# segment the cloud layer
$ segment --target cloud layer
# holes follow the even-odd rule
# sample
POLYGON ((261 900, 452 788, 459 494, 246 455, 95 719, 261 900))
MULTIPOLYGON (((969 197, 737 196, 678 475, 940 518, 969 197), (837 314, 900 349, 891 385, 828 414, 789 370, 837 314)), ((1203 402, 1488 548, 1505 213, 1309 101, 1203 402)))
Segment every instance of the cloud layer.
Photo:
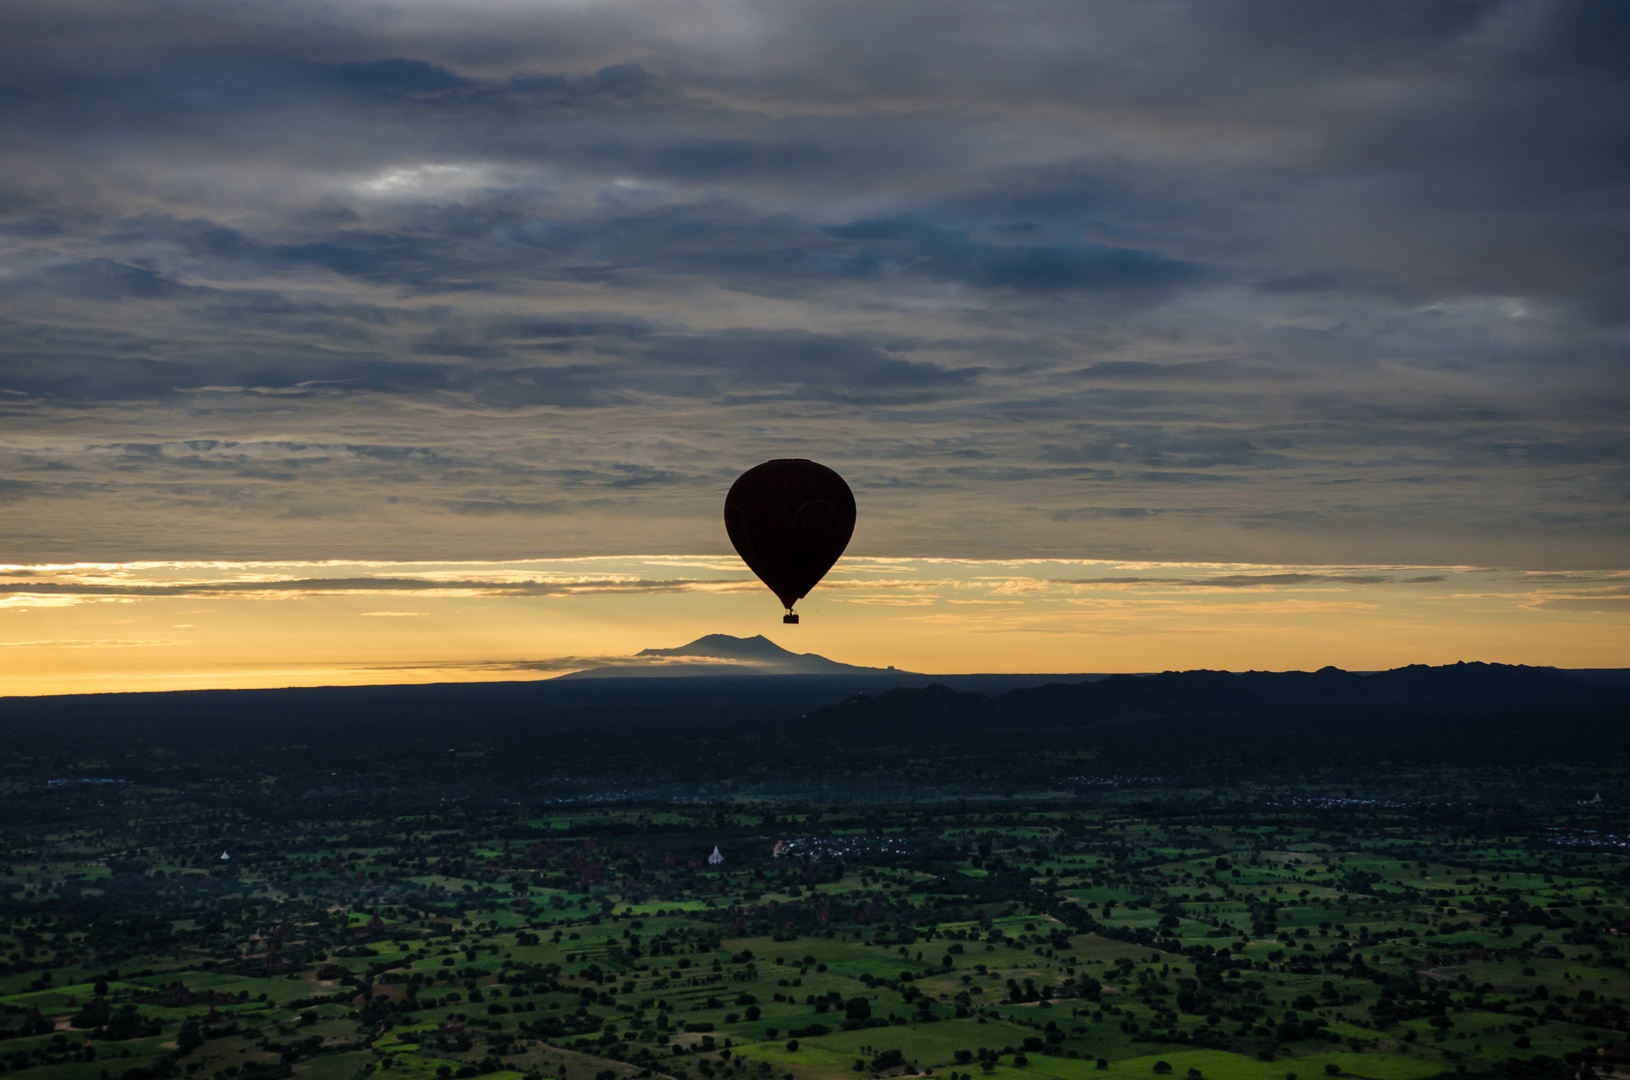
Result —
POLYGON ((889 555, 1146 557, 1307 563, 1475 563, 1557 568, 1623 566, 1630 480, 1630 63, 1630 15, 1614 0, 1301 4, 1285 1, 830 4, 198 4, 9 3, 0 53, 0 547, 10 561, 156 557, 433 558, 725 550, 717 506, 735 474, 770 456, 814 456, 850 476, 863 509, 855 549, 889 555))
POLYGON ((213 562, 0 566, 0 694, 541 678, 589 668, 717 664, 716 650, 741 661, 765 650, 721 647, 703 634, 768 635, 783 648, 857 665, 927 672, 1108 672, 1201 668, 1314 670, 1331 663, 1359 671, 1478 658, 1579 668, 1621 666, 1630 633, 1630 571, 1528 572, 1473 567, 1256 565, 1064 560, 846 559, 800 604, 803 622, 785 627, 777 599, 730 558, 668 556, 485 563, 213 562))

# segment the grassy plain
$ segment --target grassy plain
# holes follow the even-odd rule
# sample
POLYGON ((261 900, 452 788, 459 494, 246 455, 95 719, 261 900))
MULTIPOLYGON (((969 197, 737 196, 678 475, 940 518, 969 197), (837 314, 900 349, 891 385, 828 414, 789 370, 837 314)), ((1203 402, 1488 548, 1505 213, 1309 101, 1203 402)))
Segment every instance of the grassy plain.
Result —
POLYGON ((1468 1072, 1609 1070, 1627 1055, 1623 930, 1630 925, 1629 877, 1621 854, 1563 843, 1579 812, 1357 804, 1307 808, 1224 802, 1112 807, 1057 804, 777 810, 612 808, 552 818, 488 807, 313 830, 298 820, 239 830, 238 854, 220 860, 218 845, 132 844, 114 828, 13 834, 5 868, 0 1064, 45 1080, 226 1080, 495 1077, 499 1080, 926 1075, 963 1078, 1286 1080, 1328 1076, 1405 1080, 1468 1072))

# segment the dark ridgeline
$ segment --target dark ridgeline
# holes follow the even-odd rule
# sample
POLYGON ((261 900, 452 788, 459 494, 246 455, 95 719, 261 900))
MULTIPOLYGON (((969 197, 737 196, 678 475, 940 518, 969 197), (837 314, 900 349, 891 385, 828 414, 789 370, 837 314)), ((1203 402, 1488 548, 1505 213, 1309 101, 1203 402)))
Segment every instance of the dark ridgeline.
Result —
POLYGON ((1232 672, 1203 670, 1142 675, 1114 675, 1091 681, 1016 688, 992 697, 979 693, 959 693, 944 686, 895 689, 876 699, 861 694, 811 716, 813 723, 898 722, 911 717, 1002 725, 1086 724, 1125 719, 1218 718, 1295 709, 1362 708, 1389 710, 1542 709, 1549 703, 1585 703, 1612 691, 1600 678, 1584 678, 1554 669, 1478 663, 1436 667, 1416 665, 1365 675, 1328 666, 1316 672, 1232 672))
POLYGON ((805 729, 882 742, 911 731, 940 742, 981 733, 1013 744, 1094 750, 1122 769, 1181 774, 1201 769, 1287 774, 1334 765, 1356 769, 1381 769, 1405 763, 1477 766, 1577 761, 1600 764, 1630 753, 1630 673, 1615 671, 1569 673, 1555 669, 1477 663, 1438 667, 1416 665, 1367 675, 1329 667, 1313 673, 1197 671, 1111 676, 1097 680, 1017 688, 993 695, 957 691, 949 687, 897 688, 875 698, 862 693, 806 717, 805 729))
POLYGON ((586 679, 502 683, 157 693, 0 699, 0 736, 11 749, 2 768, 12 781, 100 775, 150 785, 220 780, 247 790, 265 780, 284 796, 421 800, 430 797, 647 797, 753 791, 772 796, 817 790, 833 797, 1026 789, 1054 784, 1089 755, 1093 773, 1157 773, 1178 784, 1203 778, 1294 777, 1329 767, 1382 777, 1404 765, 1525 767, 1540 763, 1611 764, 1630 751, 1625 675, 1464 663, 1363 675, 1329 668, 1313 673, 1172 672, 1047 682, 1013 676, 932 677, 890 672, 819 675, 586 679))

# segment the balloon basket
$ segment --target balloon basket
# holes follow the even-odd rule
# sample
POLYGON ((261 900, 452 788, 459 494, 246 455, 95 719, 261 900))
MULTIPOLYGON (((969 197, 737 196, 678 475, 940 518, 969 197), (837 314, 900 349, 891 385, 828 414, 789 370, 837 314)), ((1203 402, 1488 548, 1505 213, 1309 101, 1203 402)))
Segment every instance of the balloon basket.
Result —
POLYGON ((788 613, 783 616, 783 624, 798 624, 800 620, 798 614, 794 613, 788 613))

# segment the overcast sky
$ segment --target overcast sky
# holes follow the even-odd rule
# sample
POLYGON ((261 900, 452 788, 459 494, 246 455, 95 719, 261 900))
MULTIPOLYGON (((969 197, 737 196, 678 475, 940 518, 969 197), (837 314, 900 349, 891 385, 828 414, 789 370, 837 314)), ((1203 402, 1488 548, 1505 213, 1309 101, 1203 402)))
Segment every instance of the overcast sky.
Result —
POLYGON ((870 556, 1057 557, 1606 569, 1630 566, 1630 3, 1536 0, 902 2, 378 3, 0 0, 0 562, 214 558, 462 559, 727 552, 720 506, 734 475, 772 456, 812 456, 849 477, 861 508, 853 550, 870 556))

